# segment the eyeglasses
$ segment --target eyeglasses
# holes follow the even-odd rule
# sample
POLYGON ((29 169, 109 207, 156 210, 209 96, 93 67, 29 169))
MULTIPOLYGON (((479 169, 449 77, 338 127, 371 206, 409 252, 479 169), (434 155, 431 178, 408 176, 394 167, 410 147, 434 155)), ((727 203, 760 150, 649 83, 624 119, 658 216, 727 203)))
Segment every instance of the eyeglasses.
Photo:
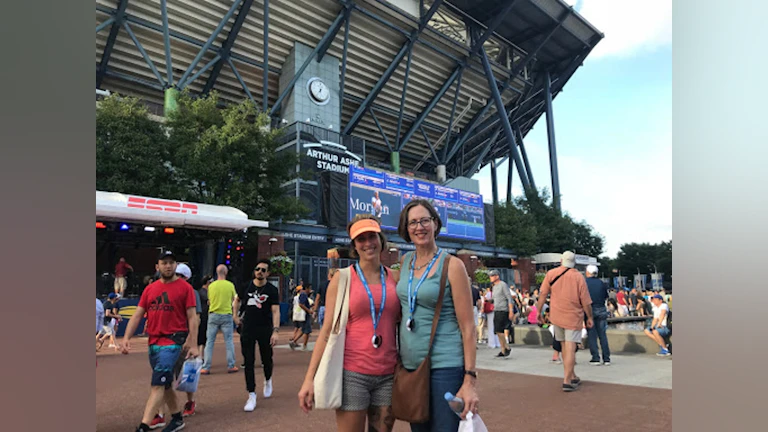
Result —
POLYGON ((259 267, 255 268, 255 272, 265 272, 265 273, 269 271, 267 270, 269 269, 259 267))
POLYGON ((423 228, 427 228, 429 225, 434 219, 433 217, 427 217, 417 220, 411 220, 408 224, 408 228, 413 229, 414 229, 418 226, 416 225, 421 225, 423 228))

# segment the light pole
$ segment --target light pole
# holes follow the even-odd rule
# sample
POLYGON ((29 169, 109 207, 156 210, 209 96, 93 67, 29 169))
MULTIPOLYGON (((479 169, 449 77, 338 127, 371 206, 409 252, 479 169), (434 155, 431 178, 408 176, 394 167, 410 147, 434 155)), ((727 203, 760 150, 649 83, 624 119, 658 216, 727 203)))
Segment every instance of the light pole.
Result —
POLYGON ((269 253, 270 257, 271 257, 273 253, 272 249, 272 245, 278 241, 275 237, 270 237, 268 241, 269 242, 270 254, 269 253))

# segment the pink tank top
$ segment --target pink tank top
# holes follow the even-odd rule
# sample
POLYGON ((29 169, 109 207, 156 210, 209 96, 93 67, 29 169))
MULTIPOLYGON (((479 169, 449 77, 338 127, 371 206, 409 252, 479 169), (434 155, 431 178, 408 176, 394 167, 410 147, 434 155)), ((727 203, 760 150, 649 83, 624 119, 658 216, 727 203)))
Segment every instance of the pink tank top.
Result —
MULTIPOLYGON (((364 286, 352 266, 349 302, 349 315, 346 332, 344 359, 344 369, 357 373, 380 376, 394 373, 397 358, 396 335, 396 323, 400 313, 400 305, 396 290, 396 283, 387 269, 387 293, 386 304, 379 323, 376 333, 382 337, 382 345, 378 348, 374 348, 371 342, 373 335, 373 324, 371 316, 369 299, 364 286)), ((380 307, 382 294, 381 280, 378 276, 375 281, 369 279, 368 283, 373 296, 375 309, 377 314, 380 307)))

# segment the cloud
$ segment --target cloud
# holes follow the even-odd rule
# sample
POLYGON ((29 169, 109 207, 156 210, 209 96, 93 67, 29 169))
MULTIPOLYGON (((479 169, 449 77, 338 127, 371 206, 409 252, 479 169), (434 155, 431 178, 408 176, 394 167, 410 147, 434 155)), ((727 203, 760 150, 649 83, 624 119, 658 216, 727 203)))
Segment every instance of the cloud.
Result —
POLYGON ((578 2, 574 0, 567 0, 568 4, 575 5, 579 13, 599 30, 605 34, 605 38, 599 43, 590 55, 588 61, 603 57, 616 56, 630 56, 640 52, 647 52, 672 44, 672 0, 646 0, 641 2, 628 0, 582 0, 578 2))

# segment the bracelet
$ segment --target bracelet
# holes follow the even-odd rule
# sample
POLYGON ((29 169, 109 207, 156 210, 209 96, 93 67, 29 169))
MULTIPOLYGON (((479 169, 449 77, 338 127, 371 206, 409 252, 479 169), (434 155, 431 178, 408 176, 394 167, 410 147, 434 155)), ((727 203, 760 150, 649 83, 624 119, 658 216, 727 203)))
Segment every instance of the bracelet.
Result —
POLYGON ((273 327, 272 331, 274 332, 272 333, 277 333, 279 332, 279 328, 277 327, 273 327))

